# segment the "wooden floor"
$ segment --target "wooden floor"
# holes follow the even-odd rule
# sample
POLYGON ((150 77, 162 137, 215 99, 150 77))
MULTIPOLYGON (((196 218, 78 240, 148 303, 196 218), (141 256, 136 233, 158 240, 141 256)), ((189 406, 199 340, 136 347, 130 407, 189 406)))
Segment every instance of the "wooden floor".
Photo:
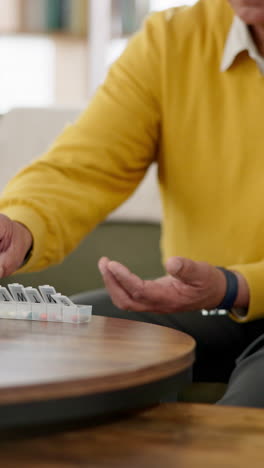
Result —
POLYGON ((264 468, 264 411, 255 409, 222 407, 218 406, 180 403, 172 403, 163 405, 111 423, 76 430, 72 428, 65 431, 46 435, 16 433, 11 435, 6 433, 1 436, 0 448, 1 452, 1 467, 51 468, 83 467, 106 468, 249 468, 264 468), (15 440, 3 440, 12 436, 15 440))

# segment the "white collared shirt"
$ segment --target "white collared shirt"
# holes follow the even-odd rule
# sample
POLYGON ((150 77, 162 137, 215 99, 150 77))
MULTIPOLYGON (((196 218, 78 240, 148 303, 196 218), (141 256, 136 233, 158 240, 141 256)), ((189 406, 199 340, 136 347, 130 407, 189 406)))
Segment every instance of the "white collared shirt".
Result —
POLYGON ((243 51, 248 51, 249 56, 255 61, 262 74, 264 75, 264 58, 259 53, 247 26, 239 17, 235 16, 235 17, 228 35, 224 50, 221 66, 220 70, 223 72, 230 68, 234 61, 237 55, 243 51))

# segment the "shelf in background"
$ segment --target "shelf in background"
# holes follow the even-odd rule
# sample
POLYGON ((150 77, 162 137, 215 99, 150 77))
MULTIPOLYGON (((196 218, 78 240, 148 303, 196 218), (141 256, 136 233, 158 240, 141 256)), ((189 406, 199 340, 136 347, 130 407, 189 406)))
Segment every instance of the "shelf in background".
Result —
POLYGON ((5 33, 15 31, 21 31, 33 32, 38 31, 50 33, 57 30, 68 33, 79 35, 87 36, 88 30, 88 20, 89 0, 0 0, 0 9, 1 13, 0 22, 0 32, 5 33))
MULTIPOLYGON (((128 40, 128 35, 124 36, 124 21, 133 4, 139 11, 134 17, 139 27, 139 14, 142 19, 147 12, 185 4, 194 4, 196 0, 0 0, 0 58, 2 67, 1 78, 1 92, 0 113, 14 106, 51 106, 55 105, 70 106, 83 106, 104 79, 109 66, 122 52, 128 40), (58 4, 73 8, 79 11, 78 17, 82 24, 86 24, 85 28, 79 29, 75 27, 58 31, 55 20, 49 19, 49 27, 47 31, 43 30, 43 25, 48 25, 44 20, 36 21, 36 12, 48 12, 44 9, 45 5, 54 10, 54 15, 59 22, 58 9, 58 4), (28 19, 25 23, 25 12, 30 12, 28 19), (85 12, 80 17, 80 4, 85 12), (120 18, 123 14, 123 24, 120 18)), ((131 21, 125 22, 132 32, 131 21)))
POLYGON ((21 31, 4 32, 0 33, 0 40, 4 37, 47 37, 53 39, 69 39, 78 41, 82 40, 83 41, 87 41, 87 36, 82 34, 78 35, 73 33, 61 31, 56 31, 56 30, 51 32, 39 31, 33 31, 19 30, 21 31))

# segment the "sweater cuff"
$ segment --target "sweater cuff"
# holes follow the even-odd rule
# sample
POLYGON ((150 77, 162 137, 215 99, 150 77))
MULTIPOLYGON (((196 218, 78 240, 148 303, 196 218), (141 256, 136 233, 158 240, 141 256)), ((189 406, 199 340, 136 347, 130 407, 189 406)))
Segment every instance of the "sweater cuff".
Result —
POLYGON ((234 271, 241 273, 247 281, 249 289, 250 297, 247 313, 243 316, 242 314, 236 314, 231 311, 230 316, 232 319, 240 323, 247 322, 264 318, 264 289, 263 285, 264 279, 264 262, 258 262, 258 263, 239 265, 233 265, 228 268, 234 271))
POLYGON ((37 214, 34 210, 27 206, 9 206, 1 209, 1 213, 4 214, 14 221, 16 221, 22 224, 31 232, 33 239, 33 247, 31 255, 29 261, 23 266, 18 270, 19 273, 31 271, 33 270, 35 265, 38 264, 38 269, 41 269, 40 259, 43 255, 45 240, 46 226, 44 221, 42 217, 37 214))

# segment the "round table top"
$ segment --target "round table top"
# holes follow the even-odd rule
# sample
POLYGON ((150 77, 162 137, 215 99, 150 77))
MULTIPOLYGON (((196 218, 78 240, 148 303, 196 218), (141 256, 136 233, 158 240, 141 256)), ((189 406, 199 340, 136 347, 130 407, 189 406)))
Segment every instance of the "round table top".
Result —
POLYGON ((0 320, 0 405, 15 404, 61 398, 67 398, 98 393, 120 390, 150 383, 156 380, 165 379, 182 372, 192 366, 194 359, 195 342, 190 336, 172 329, 156 325, 126 320, 93 316, 91 322, 87 324, 74 325, 65 323, 55 323, 9 320, 0 320))

